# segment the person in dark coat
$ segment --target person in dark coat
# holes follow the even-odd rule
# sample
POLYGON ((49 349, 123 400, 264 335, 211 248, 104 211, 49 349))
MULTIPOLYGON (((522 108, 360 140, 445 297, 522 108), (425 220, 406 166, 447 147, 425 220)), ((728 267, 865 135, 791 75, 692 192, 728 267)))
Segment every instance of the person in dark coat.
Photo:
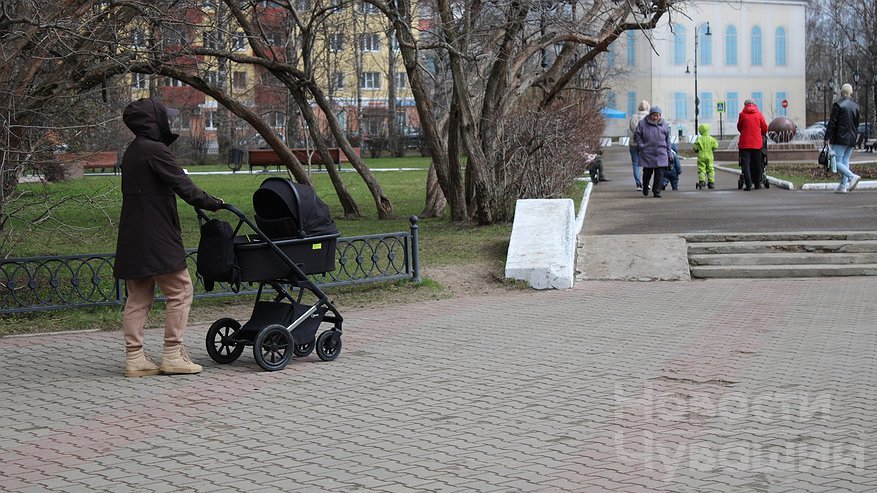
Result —
POLYGON ((753 100, 747 99, 744 103, 744 108, 738 116, 737 128, 740 133, 738 144, 741 165, 745 186, 745 191, 750 191, 754 185, 755 189, 760 189, 762 181, 762 148, 764 144, 764 137, 768 131, 768 127, 764 117, 753 100))
POLYGON ((661 198, 663 172, 672 161, 673 157, 670 141, 670 126, 662 117, 661 108, 657 106, 651 106, 649 115, 638 122, 634 135, 634 141, 639 153, 639 163, 643 173, 643 195, 648 196, 650 188, 656 198, 661 198), (650 187, 649 182, 654 174, 654 181, 650 187))
POLYGON ((849 161, 857 138, 859 122, 859 107, 851 98, 853 91, 851 84, 844 84, 841 88, 841 97, 833 103, 832 109, 825 135, 825 144, 830 143, 832 151, 836 154, 836 167, 841 176, 841 180, 835 192, 844 193, 854 190, 860 180, 860 176, 852 172, 849 166, 849 161))
POLYGON ((121 164, 121 187, 123 196, 114 266, 114 277, 126 280, 127 297, 122 322, 126 348, 125 377, 153 375, 160 373, 177 374, 199 373, 203 367, 192 362, 181 343, 193 297, 192 281, 188 272, 176 199, 177 195, 192 206, 212 211, 218 210, 224 202, 199 189, 179 165, 168 146, 179 137, 170 131, 169 114, 176 116, 176 110, 168 110, 157 100, 145 98, 130 103, 123 112, 123 121, 135 136, 125 152, 121 164), (164 350, 160 366, 155 364, 146 355, 143 348, 144 328, 154 297, 156 284, 167 298, 165 318, 164 350))

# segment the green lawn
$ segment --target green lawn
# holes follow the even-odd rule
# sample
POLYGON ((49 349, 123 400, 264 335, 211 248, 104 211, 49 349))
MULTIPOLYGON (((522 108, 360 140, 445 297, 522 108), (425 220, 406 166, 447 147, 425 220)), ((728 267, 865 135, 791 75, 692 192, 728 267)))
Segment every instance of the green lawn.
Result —
MULTIPOLYGON (((114 252, 121 199, 119 176, 106 173, 65 182, 45 184, 35 183, 18 185, 23 196, 7 204, 6 210, 17 213, 5 223, 1 247, 12 257, 114 252), (47 214, 45 204, 55 204, 47 214)), ((361 306, 376 303, 410 302, 449 296, 449 289, 428 278, 429 267, 487 265, 500 271, 504 265, 512 224, 502 224, 484 227, 456 224, 444 217, 420 220, 419 224, 421 267, 427 272, 423 284, 415 285, 407 281, 364 285, 329 289, 330 294, 340 307, 361 306)), ((343 173, 341 178, 362 209, 363 218, 345 219, 331 183, 325 173, 314 173, 313 181, 320 197, 327 203, 343 237, 410 230, 409 216, 421 214, 424 202, 428 161, 419 158, 387 159, 378 160, 378 166, 389 168, 421 166, 421 171, 384 171, 375 173, 385 193, 394 205, 395 219, 378 221, 372 197, 356 173, 343 173)), ((6 316, 0 334, 80 329, 114 329, 119 326, 121 309, 115 308, 73 310, 6 316)), ((277 175, 240 173, 213 175, 191 174, 192 179, 199 187, 235 205, 252 219, 252 194, 267 176, 277 175)), ((204 321, 219 312, 246 312, 252 307, 252 299, 244 297, 197 301, 193 308, 192 319, 204 321)), ((193 248, 198 244, 197 218, 193 208, 178 200, 185 246, 193 248)), ((578 207, 586 182, 575 182, 568 194, 578 207)), ((150 326, 160 325, 162 312, 159 306, 150 316, 150 326)), ((232 222, 235 216, 223 210, 217 216, 232 222)))

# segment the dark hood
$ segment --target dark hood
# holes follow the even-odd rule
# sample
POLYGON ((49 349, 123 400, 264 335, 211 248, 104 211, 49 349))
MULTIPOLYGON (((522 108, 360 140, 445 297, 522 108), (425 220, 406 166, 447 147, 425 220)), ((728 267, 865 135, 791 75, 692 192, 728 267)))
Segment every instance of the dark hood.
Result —
POLYGON ((135 135, 161 142, 169 146, 180 136, 171 132, 168 116, 168 111, 162 103, 152 98, 143 98, 128 104, 123 113, 123 120, 126 125, 135 135))

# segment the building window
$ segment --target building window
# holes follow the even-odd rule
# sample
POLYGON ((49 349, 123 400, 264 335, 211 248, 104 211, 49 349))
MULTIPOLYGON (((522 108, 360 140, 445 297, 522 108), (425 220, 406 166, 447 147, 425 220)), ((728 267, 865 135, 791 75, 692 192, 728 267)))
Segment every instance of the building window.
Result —
POLYGON ((136 89, 146 89, 148 85, 148 78, 146 74, 136 73, 132 73, 132 87, 136 89))
POLYGON ((344 35, 336 33, 337 34, 331 34, 329 40, 330 51, 335 53, 339 52, 343 50, 344 40, 344 35))
POLYGON ((617 99, 616 95, 614 91, 609 91, 607 95, 607 108, 614 109, 616 109, 617 103, 617 99))
POLYGON ((610 69, 615 66, 616 56, 616 52, 615 43, 609 45, 606 52, 607 58, 607 68, 610 69))
POLYGON ((361 12, 367 14, 379 14, 382 12, 376 6, 370 3, 364 2, 362 2, 361 7, 361 12))
POLYGON ((685 28, 681 24, 676 24, 674 30, 673 45, 674 61, 674 65, 685 65, 687 61, 686 57, 685 28))
POLYGON ((713 100, 713 96, 711 92, 702 92, 700 95, 700 121, 711 121, 713 118, 714 104, 713 100))
POLYGON ((284 37, 282 32, 277 31, 267 32, 266 36, 268 43, 274 46, 282 46, 284 43, 284 37))
POLYGON ((242 90, 247 88, 247 73, 242 71, 235 71, 233 74, 233 87, 238 90, 242 90))
POLYGON ((726 96, 726 109, 728 114, 728 118, 730 121, 737 120, 740 111, 739 102, 739 97, 737 92, 728 92, 726 96))
POLYGON ((131 38, 131 43, 133 47, 138 48, 146 47, 146 37, 143 31, 139 29, 132 31, 131 38))
POLYGON ((167 87, 182 87, 186 85, 181 81, 171 77, 165 77, 164 85, 167 87))
POLYGON ((761 92, 753 92, 752 94, 752 98, 756 105, 761 112, 764 108, 763 103, 763 93, 761 92))
POLYGON ((687 120, 687 94, 684 92, 675 92, 674 95, 674 119, 679 121, 687 120))
POLYGON ((336 90, 343 89, 345 84, 344 73, 342 72, 335 72, 332 77, 331 84, 331 89, 336 90))
POLYGON ((635 33, 632 31, 627 31, 627 41, 626 50, 627 66, 636 66, 635 45, 635 33))
POLYGON ((725 38, 725 64, 729 66, 737 66, 737 29, 732 25, 727 27, 725 38))
POLYGON ((776 29, 775 42, 775 47, 776 51, 775 58, 775 64, 778 66, 787 66, 787 44, 786 31, 782 26, 776 29))
POLYGON ((273 112, 268 120, 270 122, 272 127, 276 129, 283 128, 286 126, 286 114, 278 112, 273 112))
POLYGON ((376 90, 381 88, 381 77, 379 72, 362 72, 360 79, 360 89, 376 90))
POLYGON ((361 48, 362 52, 379 52, 381 48, 380 36, 377 34, 362 34, 360 40, 361 38, 361 48))
POLYGON ((221 34, 216 32, 210 31, 206 31, 203 36, 203 46, 208 49, 222 49, 223 42, 221 34))
POLYGON ((217 123, 216 119, 217 115, 215 110, 209 110, 204 112, 204 121, 205 129, 213 130, 217 128, 217 123))
POLYGON ((235 32, 232 36, 232 49, 236 51, 242 51, 246 49, 247 43, 247 38, 244 32, 235 32))
POLYGON ((220 84, 220 80, 217 71, 207 71, 205 75, 205 80, 207 83, 209 85, 218 87, 220 84))
POLYGON ((627 94, 627 114, 632 115, 637 112, 637 108, 636 93, 630 90, 627 94))
POLYGON ((397 89, 406 89, 408 86, 408 78, 406 72, 396 72, 395 77, 395 84, 397 89))
POLYGON ((775 102, 775 116, 788 116, 787 108, 783 108, 782 102, 787 99, 787 92, 777 92, 775 102))
POLYGON ((751 66, 762 66, 762 35, 761 30, 758 26, 754 26, 751 32, 751 66))
POLYGON ((699 43, 700 51, 699 55, 700 59, 698 63, 702 65, 712 65, 712 35, 707 35, 707 26, 703 23, 698 29, 699 43))

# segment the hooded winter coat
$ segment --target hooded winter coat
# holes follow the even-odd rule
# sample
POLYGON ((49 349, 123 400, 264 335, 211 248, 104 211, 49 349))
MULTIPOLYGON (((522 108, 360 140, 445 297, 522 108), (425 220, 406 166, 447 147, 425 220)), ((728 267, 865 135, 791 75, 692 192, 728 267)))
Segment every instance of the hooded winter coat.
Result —
POLYGON ((763 146, 763 136, 768 132, 768 127, 764 117, 755 104, 746 104, 739 115, 738 119, 737 128, 740 133, 738 149, 761 149, 763 146))
POLYGON ((650 118, 646 117, 639 121, 637 125, 633 140, 638 148, 639 154, 639 166, 646 168, 660 168, 667 167, 670 163, 672 152, 670 142, 670 128, 668 123, 662 118, 657 122, 652 122, 650 118))
POLYGON ((699 125, 698 128, 699 135, 693 144, 693 148, 697 153, 697 162, 700 164, 712 165, 714 158, 713 151, 717 149, 718 145, 717 140, 710 135, 710 129, 709 125, 704 123, 699 125))
POLYGON ((123 122, 136 135, 124 154, 121 165, 121 187, 123 196, 114 268, 114 276, 121 279, 140 279, 180 271, 187 267, 175 194, 179 196, 190 205, 212 211, 219 209, 223 202, 198 189, 178 164, 168 147, 179 136, 171 133, 166 109, 161 103, 150 98, 145 98, 130 103, 123 112, 123 122))

